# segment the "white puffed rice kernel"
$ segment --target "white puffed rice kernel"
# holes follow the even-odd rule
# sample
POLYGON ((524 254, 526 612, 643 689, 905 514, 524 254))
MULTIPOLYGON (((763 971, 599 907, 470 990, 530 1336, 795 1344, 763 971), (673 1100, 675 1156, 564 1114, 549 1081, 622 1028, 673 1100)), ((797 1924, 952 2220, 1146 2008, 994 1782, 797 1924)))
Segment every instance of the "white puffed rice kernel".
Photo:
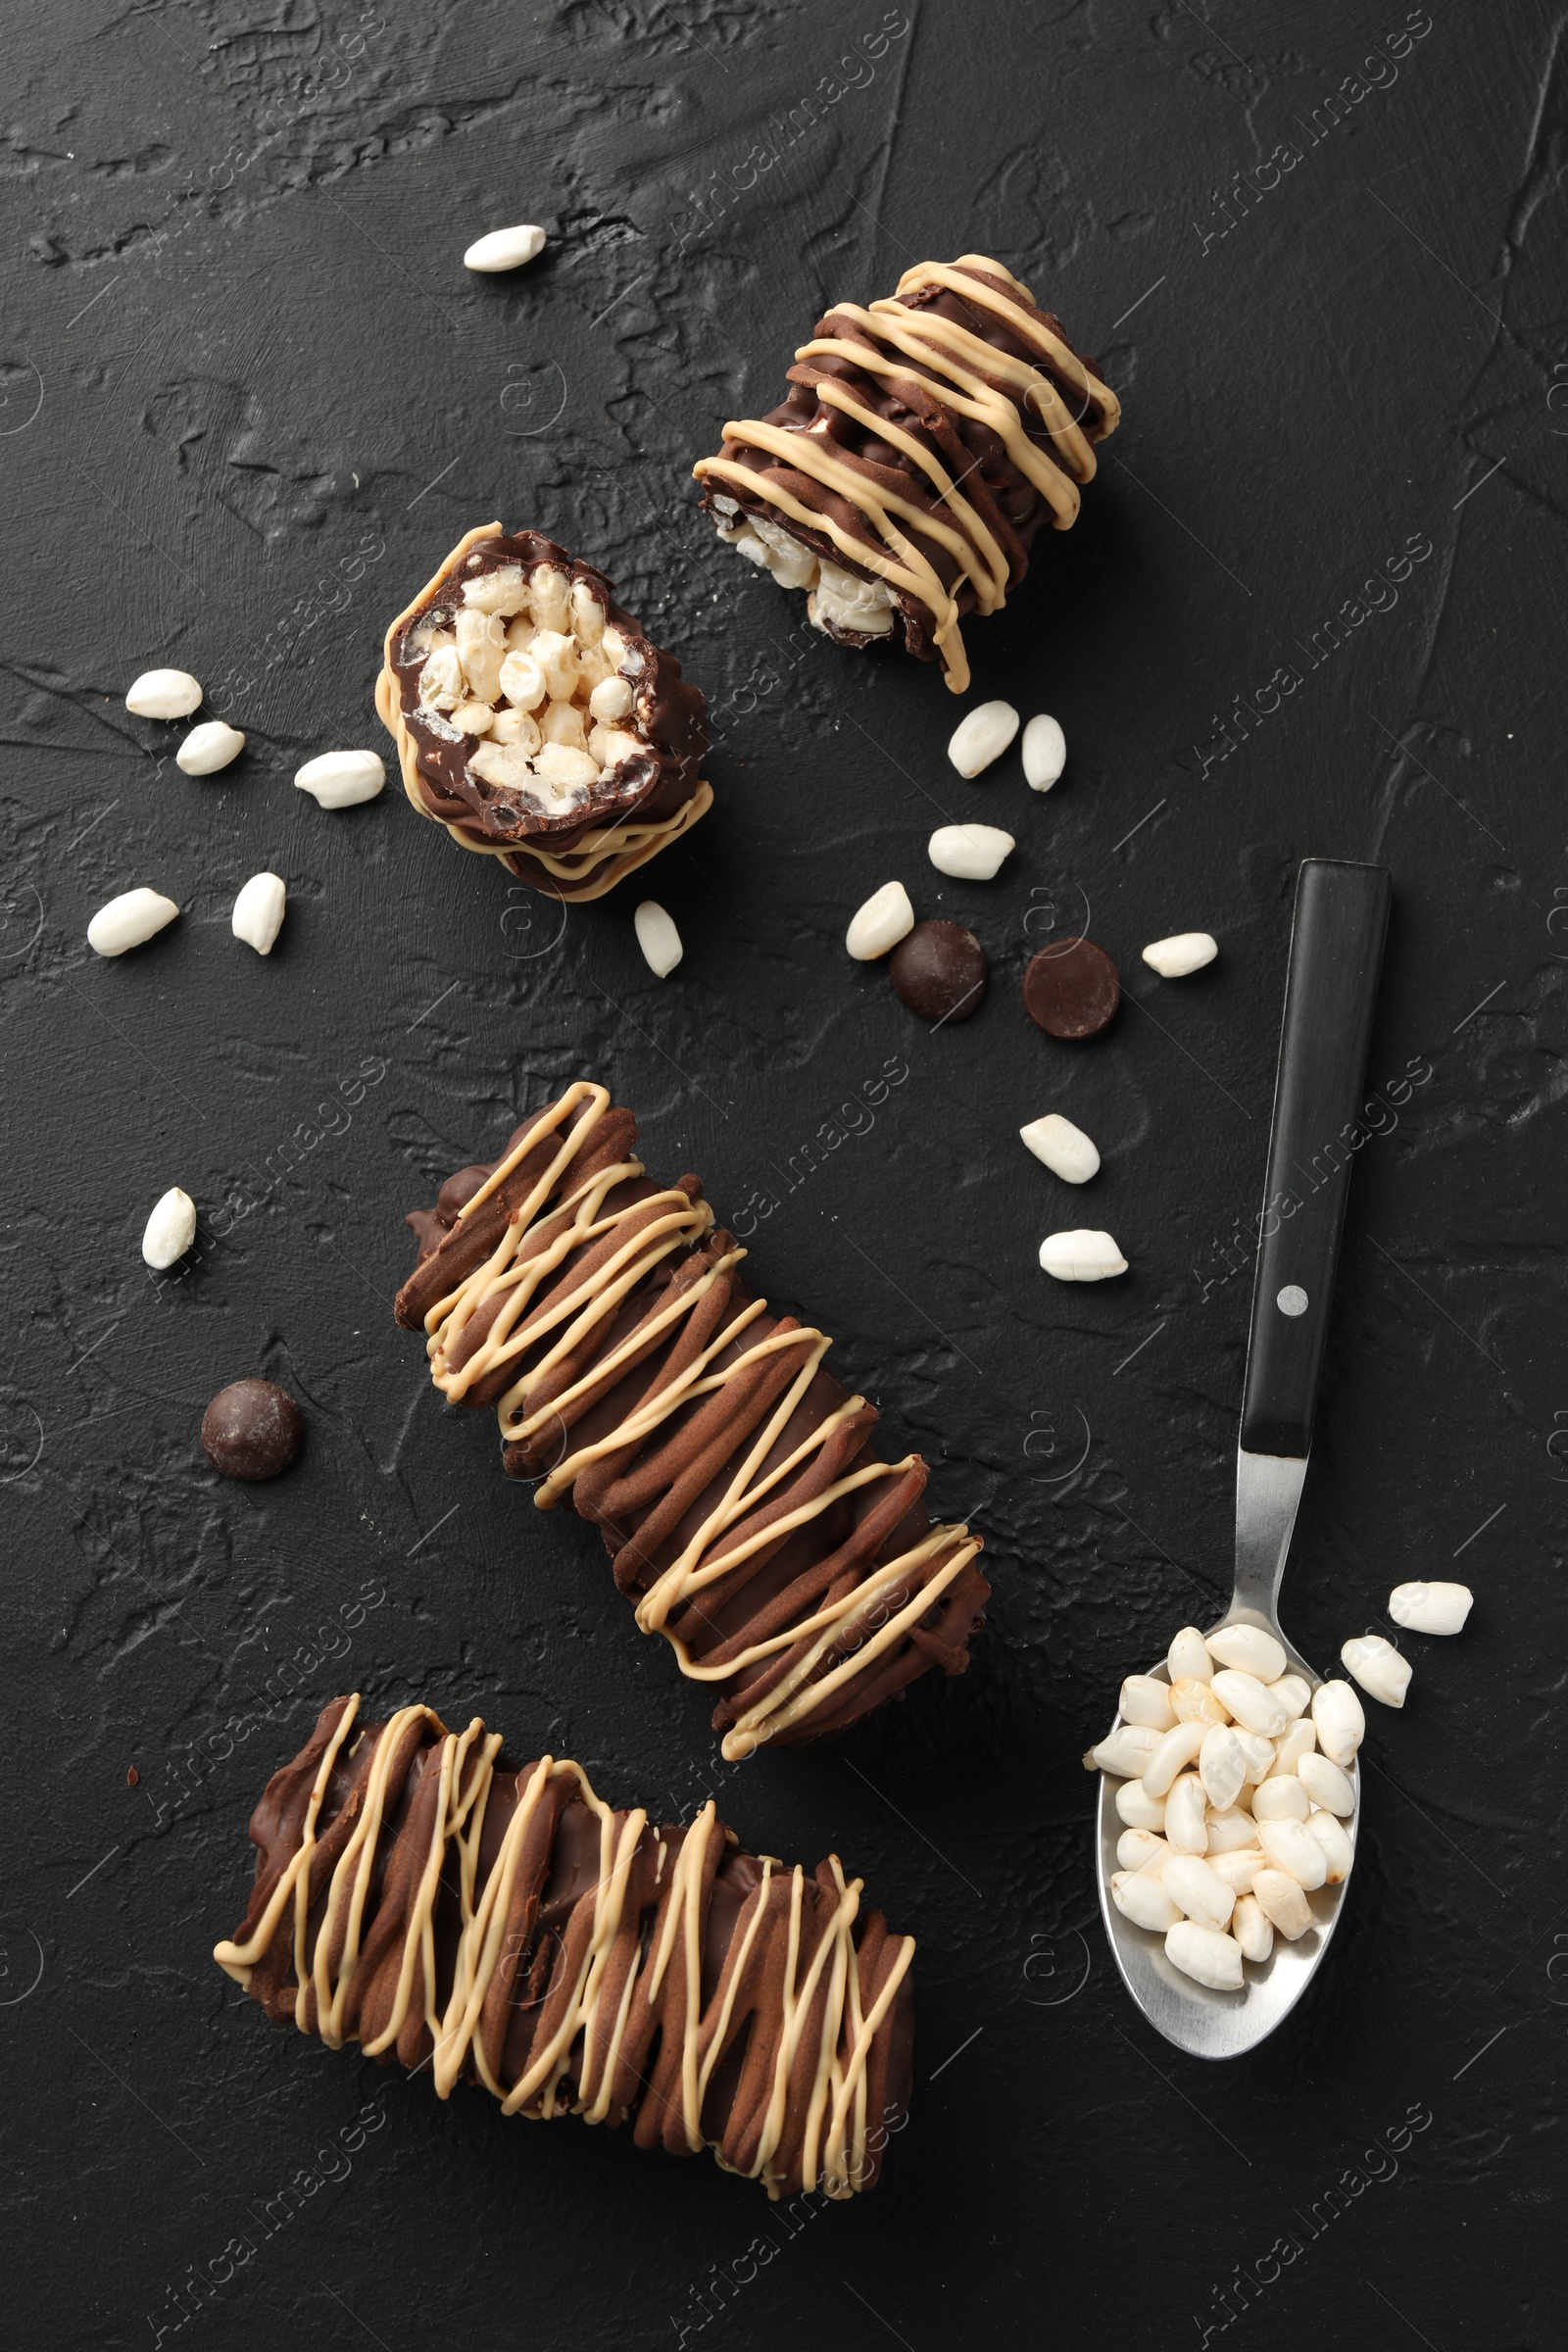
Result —
POLYGON ((197 1214, 193 1200, 182 1188, 174 1187, 166 1192, 156 1203, 148 1219, 142 1242, 142 1256, 149 1267, 161 1271, 172 1266, 190 1248, 196 1236, 197 1214))

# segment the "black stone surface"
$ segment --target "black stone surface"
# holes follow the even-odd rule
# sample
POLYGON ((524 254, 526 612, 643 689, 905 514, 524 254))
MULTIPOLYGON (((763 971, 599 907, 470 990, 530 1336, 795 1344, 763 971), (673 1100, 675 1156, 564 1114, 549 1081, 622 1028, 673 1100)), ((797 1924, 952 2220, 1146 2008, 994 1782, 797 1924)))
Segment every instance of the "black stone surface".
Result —
POLYGON ((1564 958, 1565 54, 1553 8, 1132 8, 673 6, 26 5, 9 19, 1 450, 7 507, 1 986, 8 1166, 0 1421, 10 1786, 3 1849, 8 2333, 24 2346, 820 2345, 1560 2345, 1568 2321, 1557 2250, 1568 1910, 1562 1889, 1564 958), (207 1956, 243 1910, 252 1801, 330 1693, 355 1685, 580 1756, 607 1794, 687 1810, 710 1790, 750 1843, 792 1857, 837 1848, 919 1947, 915 2111, 870 2198, 783 2220, 753 2187, 564 2122, 545 2131, 267 2028, 207 1956), (696 1167, 755 1248, 748 1274, 839 1333, 835 1359, 936 1462, 935 1496, 984 1530, 995 1600, 966 1680, 917 1691, 842 1746, 720 1766, 702 1695, 630 1624, 594 1536, 502 1484, 488 1427, 442 1416, 389 1304, 410 1256, 402 1212, 579 1072, 640 1108, 652 1166, 696 1167), (1421 1642, 1404 1713, 1372 1709, 1362 1856, 1330 1971, 1274 2042, 1212 2072, 1153 2039, 1117 1989, 1095 1918, 1084 1745, 1105 1726, 1118 1681, 1226 1590, 1236 1419, 1293 877, 1304 854, 1386 858, 1396 897, 1371 1070, 1383 1109, 1355 1172, 1319 1433, 1284 1599, 1288 1629, 1325 1664, 1404 1576, 1464 1575, 1478 1602, 1458 1642, 1421 1642), (1054 794, 1028 793, 1015 755, 968 784, 944 760, 959 708, 931 671, 808 640, 799 608, 713 540, 686 477, 730 414, 760 412, 827 299, 884 293, 911 259, 993 251, 1057 309, 1127 405, 1074 532, 1046 542, 1007 612, 971 629, 976 693, 1061 717, 1070 760, 1054 794), (499 514, 590 556, 713 700, 715 811, 646 882, 681 925, 686 960, 661 984, 636 953, 631 888, 561 918, 386 796, 329 815, 290 785, 308 755, 382 740, 369 707, 382 628, 466 526, 499 514), (975 1022, 928 1035, 841 942, 858 902, 890 875, 983 938, 998 980, 975 1022), (1129 1002, 1095 1047, 1054 1047, 1024 1019, 1016 976, 1040 940, 1078 924, 1117 956, 1129 1002), (205 1465, 196 1432, 216 1388, 268 1373, 305 1402, 310 1442, 288 1480, 243 1491, 205 1465), (126 716, 125 685, 159 662, 192 667, 249 746, 211 781, 176 771, 177 731, 126 716), (1041 1236, 1094 1212, 1131 1260, 1125 1280, 1068 1291, 1036 1270, 1041 1236), (178 898, 180 922, 118 963, 84 946, 95 906, 141 882, 178 898), (1019 837, 994 885, 952 884, 924 861, 932 827, 973 815, 1019 837), (1056 1106, 1095 1136, 1103 1173, 1070 1196, 1016 1142, 1020 1123, 1056 1106), (145 1214, 172 1182, 199 1201, 199 1251, 167 1277, 139 1261, 145 1214), (267 961, 229 937, 233 894, 266 865, 287 877, 289 916, 267 961), (460 263, 474 234, 521 218, 551 231, 537 266, 478 281, 460 263), (1190 926, 1219 938, 1213 968, 1161 984, 1138 950, 1190 926))

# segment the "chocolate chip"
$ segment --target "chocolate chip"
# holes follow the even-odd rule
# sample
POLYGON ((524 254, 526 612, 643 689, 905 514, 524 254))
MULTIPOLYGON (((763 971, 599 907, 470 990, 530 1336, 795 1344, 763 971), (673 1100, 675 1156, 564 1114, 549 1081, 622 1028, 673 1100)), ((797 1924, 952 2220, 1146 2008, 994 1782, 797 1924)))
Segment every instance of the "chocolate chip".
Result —
POLYGON ((989 969, 984 952, 974 934, 951 921, 936 919, 918 923, 893 951, 888 967, 896 994, 910 1010, 931 1022, 961 1022, 978 1010, 985 993, 989 969))
POLYGON ((137 1768, 133 1764, 127 1767, 126 1779, 127 1785, 133 1787, 139 1785, 140 1776, 137 1768))
POLYGON ((225 1476, 248 1482, 264 1481, 278 1475, 294 1461, 304 1441, 305 1424, 299 1406, 289 1394, 270 1381, 254 1378, 237 1381, 220 1391, 206 1408, 201 1428, 202 1445, 213 1465, 225 1476))
POLYGON ((1028 1015, 1040 1029, 1059 1039, 1076 1040, 1091 1037, 1106 1027, 1118 1008, 1121 992, 1117 968, 1106 953, 1085 937, 1067 937, 1049 943, 1034 956, 1026 969, 1022 985, 1023 1002, 1028 1015))

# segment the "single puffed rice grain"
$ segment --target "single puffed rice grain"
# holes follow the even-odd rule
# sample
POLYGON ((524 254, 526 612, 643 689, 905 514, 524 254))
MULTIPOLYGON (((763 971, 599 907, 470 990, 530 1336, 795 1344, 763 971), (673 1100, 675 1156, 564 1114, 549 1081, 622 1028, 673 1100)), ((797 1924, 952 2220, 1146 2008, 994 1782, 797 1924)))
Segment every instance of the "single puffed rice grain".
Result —
POLYGON ((1305 1822, 1311 1809, 1308 1792, 1300 1779, 1292 1773, 1267 1778, 1254 1788, 1253 1818, 1258 1823, 1288 1820, 1305 1822))
POLYGON ((468 247, 463 257, 465 267, 477 273, 495 273, 511 270, 535 259, 544 248, 547 240, 544 229, 534 224, 521 224, 485 233, 468 247))
POLYGON ((1348 1683, 1335 1679, 1319 1686, 1312 1697, 1312 1716, 1319 1749, 1343 1769, 1349 1766, 1364 1736, 1366 1716, 1356 1695, 1348 1683))
POLYGON ((1267 1855, 1271 1866, 1293 1878, 1309 1892, 1324 1884, 1327 1865, 1323 1847, 1310 1832, 1304 1819, 1262 1820, 1258 1825, 1258 1844, 1267 1855))
POLYGON ((664 978, 675 969, 682 959, 683 950, 677 927, 667 911, 657 902, 648 899, 638 905, 634 913, 634 926, 639 946, 649 966, 658 977, 664 978))
POLYGON ((176 1262, 190 1248, 196 1236, 197 1212, 191 1197, 180 1188, 174 1187, 166 1192, 156 1203, 148 1219, 141 1244, 143 1259, 154 1270, 166 1270, 176 1262))
POLYGON ((1255 1828, 1251 1815, 1237 1805, 1228 1809, 1209 1812, 1206 1817, 1207 1853, 1210 1858, 1255 1845, 1255 1828))
POLYGON ((1121 1912, 1138 1927, 1154 1932, 1163 1932, 1173 1927, 1182 1917, 1181 1909, 1157 1877, 1121 1870, 1111 1876, 1112 1898, 1121 1912))
POLYGON ((1456 1582, 1409 1582, 1394 1588, 1389 1600, 1389 1613, 1395 1624, 1431 1635, 1451 1636, 1462 1630, 1474 1600, 1470 1589, 1456 1582))
POLYGON ((1151 944, 1142 951, 1142 959, 1163 977, 1174 978, 1188 975, 1214 960, 1217 956, 1217 944, 1211 935, 1201 932, 1193 932, 1164 939, 1151 944))
POLYGON ((1178 1721, 1198 1721, 1207 1725, 1227 1724, 1230 1719, 1220 1700, 1215 1696, 1210 1682, 1193 1677, 1183 1677, 1171 1684, 1171 1702, 1174 1715, 1178 1721))
POLYGON ((905 886, 899 880, 885 884, 864 902, 851 921, 846 936, 847 953, 856 960, 873 960, 889 953, 914 927, 914 913, 905 886))
POLYGON ((1156 1744, 1142 1773, 1145 1789, 1152 1796, 1167 1795, 1178 1773, 1191 1764, 1199 1753, 1207 1735, 1200 1723, 1178 1724, 1158 1737, 1156 1744))
POLYGON ((1170 1686, 1154 1677, 1135 1674, 1125 1679, 1120 1689, 1118 1710, 1125 1723, 1144 1725, 1162 1733, 1169 1731, 1176 1720, 1171 1704, 1170 1686))
POLYGON ((1209 1864, 1238 1897, 1250 1893, 1258 1870, 1267 1867, 1267 1858, 1254 1841, 1245 1847, 1223 1849, 1217 1852, 1210 1846, 1209 1864))
POLYGON ((1347 1670, 1367 1693, 1392 1708, 1403 1708, 1412 1671, 1410 1663, 1383 1636, 1370 1635, 1351 1639, 1342 1646, 1341 1659, 1347 1670))
POLYGON ((1269 1778, 1297 1774, 1301 1759, 1314 1750, 1316 1743, 1316 1729, 1309 1719, 1298 1719, 1290 1724, 1286 1732, 1277 1743, 1274 1761, 1270 1768, 1269 1778))
POLYGON ((1355 1810, 1354 1788, 1346 1772, 1326 1756, 1308 1752, 1302 1755, 1298 1766, 1299 1781, 1314 1808, 1324 1809, 1338 1817, 1348 1818, 1355 1810))
POLYGON ((1276 1868, 1269 1867, 1258 1870, 1254 1877, 1251 1893, 1275 1931, 1293 1942, 1314 1925, 1314 1915, 1302 1886, 1294 1877, 1276 1868))
POLYGON ((960 775, 972 779, 1008 748, 1019 728, 1019 715, 1007 702, 998 700, 975 707, 960 720, 950 741, 948 757, 960 775))
POLYGON ((1213 1674, 1211 1686, 1216 1695, 1243 1729, 1274 1740, 1283 1735, 1290 1719, 1281 1703, 1255 1675, 1228 1667, 1213 1674))
POLYGON ((1239 1896, 1231 1932, 1245 1959, 1259 1964, 1266 1962, 1272 1954, 1273 1928, 1254 1895, 1248 1890, 1239 1896))
POLYGON ((203 698, 203 688, 194 675, 177 669, 159 668, 140 674, 126 693, 125 708, 134 714, 165 720, 187 716, 198 708, 203 698))
POLYGON ((1036 792, 1049 791, 1060 777, 1065 763, 1066 748, 1063 731, 1055 718, 1047 714, 1036 714, 1024 727, 1021 748, 1022 762, 1027 783, 1036 792))
POLYGON ((1083 1759, 1085 1770, 1102 1771, 1125 1778, 1140 1779, 1161 1737, 1149 1727, 1134 1725, 1119 1725, 1086 1753, 1083 1759))
POLYGON ((1232 1807, 1246 1780, 1247 1760, 1235 1735, 1229 1726, 1219 1725, 1203 1730, 1199 1755, 1199 1771, 1210 1805, 1219 1813, 1232 1807))
POLYGON ((282 878, 269 871, 250 877, 237 895, 232 911, 231 926, 234 936, 264 956, 270 952, 282 924, 286 906, 286 887, 282 878))
POLYGON ((1151 1832, 1130 1829, 1120 1832, 1116 1848, 1118 1867, 1124 1871, 1138 1872, 1152 1863, 1161 1868, 1171 1851, 1162 1837, 1151 1832))
POLYGON ((1165 1935, 1165 1955, 1177 1969, 1210 1989, 1238 1989, 1243 1984, 1243 1956, 1240 1947, 1230 1936, 1185 1919, 1172 1926, 1165 1935))
POLYGON ((1201 1782, 1195 1772, 1179 1775, 1165 1800, 1164 1835, 1169 1844, 1180 1853, 1202 1855, 1207 1849, 1206 1800, 1201 1782))
POLYGON ((98 955, 108 957, 117 956, 152 938, 178 915, 179 908, 175 902, 144 886, 122 894, 101 907, 89 923, 86 940, 98 955))
POLYGON ((1015 845, 1014 837, 999 828, 974 822, 939 827, 928 840, 928 859, 937 870, 956 879, 988 880, 995 876, 1015 845))
POLYGON ((1125 1826, 1159 1833, 1163 1833, 1166 1808, 1165 1800, 1151 1798, 1143 1788, 1141 1779, 1129 1779, 1119 1784, 1114 1792, 1114 1807, 1118 1818, 1125 1826))
POLYGON ((1019 1130, 1021 1139, 1032 1153, 1065 1181, 1075 1184, 1086 1182, 1099 1171, 1101 1160, 1097 1148, 1089 1137, 1061 1114, 1050 1113, 1033 1121, 1019 1130))
POLYGON ((1188 1679, 1208 1683, 1212 1677, 1214 1663, 1201 1635, 1196 1627, 1189 1626, 1180 1629, 1170 1643, 1167 1655, 1167 1667, 1173 1684, 1188 1679))
POLYGON ((1269 1685, 1285 1674, 1287 1664, 1286 1653, 1276 1639, 1265 1630, 1244 1623, 1237 1623, 1219 1629, 1205 1638, 1208 1651, 1222 1666, 1245 1672, 1269 1685))
POLYGON ((217 719, 199 725, 185 738, 176 754, 176 764, 182 772, 194 776, 206 776, 226 767, 243 750, 246 739, 244 732, 217 719))
POLYGON ((1348 1832, 1333 1812, 1322 1808, 1312 1811, 1306 1824, 1308 1832, 1322 1847, 1326 1863, 1325 1886, 1341 1885, 1348 1876, 1353 1864, 1354 1850, 1348 1832))
POLYGON ((1161 1866, 1160 1883, 1184 1915, 1216 1929, 1223 1929, 1229 1921, 1235 1903, 1235 1892, 1204 1859, 1193 1854, 1175 1853, 1161 1866))
POLYGON ((1040 1247, 1039 1261, 1043 1269, 1059 1281, 1093 1282, 1126 1273, 1127 1264, 1111 1235, 1100 1229, 1076 1229, 1049 1235, 1040 1247))
POLYGON ((382 791, 386 774, 381 757, 370 749, 328 752, 305 763, 294 775, 295 787, 312 795, 323 809, 338 809, 371 800, 382 791))

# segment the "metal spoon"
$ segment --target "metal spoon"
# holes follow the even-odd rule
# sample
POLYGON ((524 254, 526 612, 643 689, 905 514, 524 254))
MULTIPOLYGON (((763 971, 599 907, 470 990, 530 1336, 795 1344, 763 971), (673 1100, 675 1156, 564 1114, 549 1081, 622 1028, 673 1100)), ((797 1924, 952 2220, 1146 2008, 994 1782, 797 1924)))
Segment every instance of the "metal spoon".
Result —
MULTIPOLYGON (((1364 1134, 1357 1125, 1391 892, 1390 873, 1382 867, 1314 859, 1302 862, 1298 881, 1238 1450, 1235 1588, 1231 1606, 1213 1628, 1239 1621, 1266 1629, 1284 1645, 1290 1667, 1316 1688, 1322 1679, 1284 1635, 1276 1604, 1304 1478, 1352 1155, 1364 1134)), ((1102 1777, 1098 1813, 1098 1870, 1102 1910, 1115 1962, 1134 2000, 1165 2038, 1196 2057, 1237 2056, 1260 2042, 1291 2011, 1325 1956, 1342 1913, 1350 1878, 1310 1897, 1317 1924, 1293 1944, 1277 1935, 1269 1961, 1246 1966, 1240 1991, 1210 1991, 1171 1966, 1159 1936, 1135 1927, 1116 1907, 1109 1890, 1122 1825, 1113 1803, 1117 1784, 1102 1777)), ((1360 1823, 1361 1782, 1350 1767, 1357 1806, 1347 1828, 1354 1846, 1360 1823)), ((1165 1664, 1129 1663, 1168 1681, 1165 1664)))

